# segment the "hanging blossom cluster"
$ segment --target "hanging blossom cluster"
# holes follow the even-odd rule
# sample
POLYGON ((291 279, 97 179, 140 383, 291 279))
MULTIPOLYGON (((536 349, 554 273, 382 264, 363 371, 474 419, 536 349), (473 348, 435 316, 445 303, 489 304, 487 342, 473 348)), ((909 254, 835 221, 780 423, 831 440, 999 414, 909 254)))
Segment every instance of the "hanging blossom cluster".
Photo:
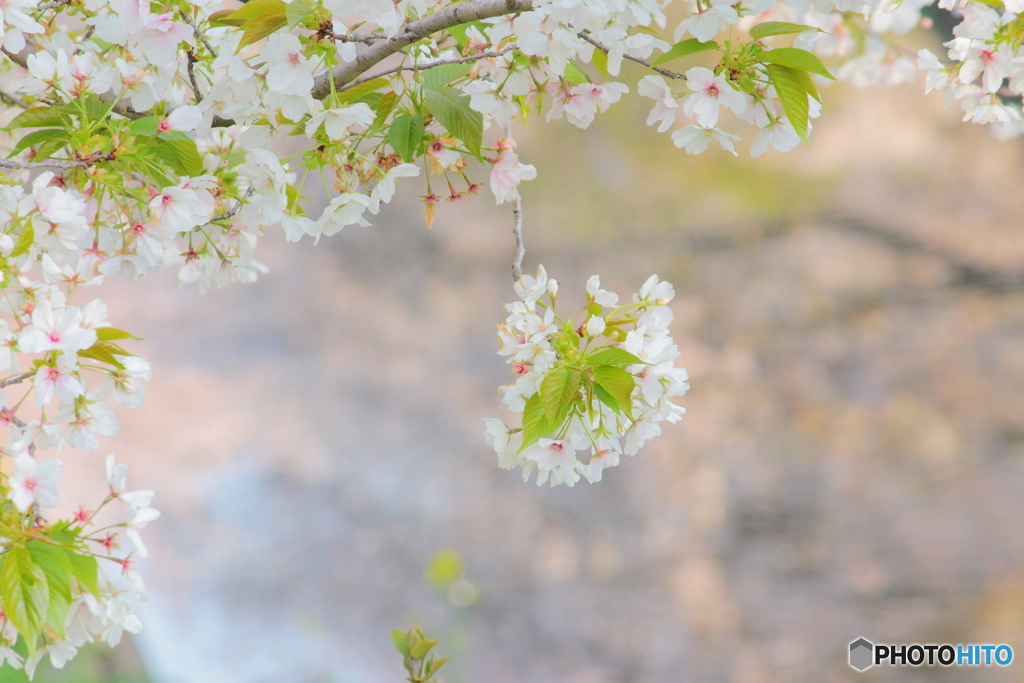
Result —
POLYGON ((524 481, 536 470, 538 483, 574 485, 583 476, 591 483, 601 481, 604 469, 618 465, 622 454, 634 456, 647 440, 661 434, 660 421, 678 422, 685 410, 669 400, 688 391, 686 370, 673 366, 679 352, 667 329, 674 317, 667 305, 675 295, 672 286, 652 275, 628 304, 620 304, 618 294, 601 289, 599 277, 593 275, 586 284, 586 305, 575 317, 564 319, 555 312, 558 285, 541 266, 536 278, 525 276, 515 287, 521 300, 505 306, 510 315, 499 329, 500 355, 507 356, 516 382, 503 387, 505 405, 522 415, 521 428, 512 428, 500 419, 486 419, 486 439, 498 455, 499 466, 507 470, 522 465, 524 481))
MULTIPOLYGON (((700 153, 713 143, 735 154, 740 133, 752 135, 751 155, 806 143, 821 107, 820 85, 835 77, 861 85, 909 81, 915 66, 896 37, 922 24, 923 0, 535 0, 223 0, 5 0, 0 9, 0 289, 0 420, 6 430, 0 453, 0 656, 30 669, 47 653, 58 666, 91 637, 116 642, 122 630, 137 630, 142 587, 131 562, 145 554, 137 530, 156 517, 148 492, 125 493, 119 465, 110 465, 109 490, 72 519, 52 521, 45 510, 55 503, 64 450, 93 451, 118 428, 118 411, 141 404, 150 366, 133 352, 134 337, 107 321, 106 305, 79 292, 115 275, 132 280, 167 269, 200 290, 254 280, 267 270, 254 254, 264 232, 280 230, 290 242, 333 235, 350 225, 366 225, 405 186, 421 198, 428 227, 443 202, 457 202, 488 188, 498 203, 512 202, 516 219, 516 276, 523 257, 520 185, 540 173, 520 158, 512 127, 532 114, 584 128, 628 94, 654 101, 647 121, 688 153, 700 153), (117 501, 123 504, 126 518, 111 529, 94 529, 96 511, 117 501)), ((488 430, 504 466, 519 465, 554 484, 599 479, 602 471, 681 414, 667 399, 685 389, 685 376, 670 365, 676 351, 666 330, 671 288, 652 279, 632 304, 619 307, 594 279, 582 328, 554 316, 554 287, 543 275, 518 282, 523 300, 510 310, 505 346, 520 377, 505 395, 510 406, 525 413, 521 432, 492 422, 488 430), (587 465, 575 456, 590 449, 587 465)), ((960 20, 945 63, 922 51, 928 85, 961 102, 972 121, 996 123, 1002 136, 1020 133, 1019 97, 1024 90, 1020 2, 940 2, 960 20)))

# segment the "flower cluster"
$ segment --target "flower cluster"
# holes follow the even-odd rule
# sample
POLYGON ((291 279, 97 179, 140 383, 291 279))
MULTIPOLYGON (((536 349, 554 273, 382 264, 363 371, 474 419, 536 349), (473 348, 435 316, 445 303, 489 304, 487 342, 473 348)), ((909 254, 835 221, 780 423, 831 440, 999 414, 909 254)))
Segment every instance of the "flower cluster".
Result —
POLYGON ((660 421, 677 422, 685 410, 669 400, 684 394, 688 389, 686 369, 673 366, 679 352, 667 329, 674 318, 668 304, 675 294, 671 285, 652 275, 628 304, 619 304, 619 295, 602 289, 597 275, 590 278, 586 286, 586 305, 575 317, 564 319, 555 312, 558 287, 541 266, 536 277, 524 276, 515 287, 521 300, 505 306, 510 315, 499 329, 500 355, 507 357, 517 381, 502 388, 505 405, 522 415, 522 428, 512 428, 500 419, 485 419, 487 443, 495 449, 501 468, 522 467, 525 481, 537 470, 537 483, 574 485, 583 475, 591 484, 601 480, 604 469, 618 465, 621 455, 635 455, 647 440, 661 434, 660 421))

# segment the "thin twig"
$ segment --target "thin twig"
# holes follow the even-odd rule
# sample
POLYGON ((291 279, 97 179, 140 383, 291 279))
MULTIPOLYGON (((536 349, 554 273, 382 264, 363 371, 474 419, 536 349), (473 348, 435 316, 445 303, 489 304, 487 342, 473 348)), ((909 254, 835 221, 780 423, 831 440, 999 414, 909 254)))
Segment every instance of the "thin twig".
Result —
POLYGON ((1 382, 0 383, 0 388, 4 388, 21 382, 32 377, 37 373, 34 372, 27 372, 13 376, 1 382))
MULTIPOLYGON (((686 76, 670 70, 655 66, 652 63, 640 58, 632 56, 627 53, 622 56, 629 60, 645 66, 664 76, 674 79, 685 79, 686 76)), ((578 36, 607 54, 611 49, 594 39, 587 33, 581 31, 577 33, 578 36)))
POLYGON ((26 103, 20 98, 15 95, 0 91, 0 100, 1 100, 10 105, 19 107, 25 109, 29 108, 27 103, 26 103))
POLYGON ((187 72, 191 86, 194 92, 197 103, 202 103, 203 98, 198 85, 194 70, 194 65, 196 61, 196 58, 193 50, 189 49, 187 52, 187 72))
POLYGON ((244 205, 242 200, 250 198, 254 192, 254 188, 250 186, 240 201, 236 204, 234 208, 222 214, 217 215, 210 219, 210 222, 221 220, 226 220, 232 218, 240 209, 244 205))
POLYGON ((339 88, 336 92, 341 92, 380 77, 405 70, 411 70, 415 69, 421 71, 444 65, 465 63, 487 58, 494 58, 502 55, 518 47, 514 44, 497 51, 491 51, 465 57, 440 60, 423 65, 417 65, 413 67, 402 65, 379 72, 375 74, 358 79, 349 83, 343 87, 339 88))
POLYGON ((382 40, 387 40, 387 36, 379 36, 367 34, 359 32, 355 32, 348 34, 335 34, 331 29, 324 28, 319 32, 323 37, 337 42, 356 42, 369 45, 382 40))
POLYGON ((187 13, 181 11, 180 14, 184 20, 192 29, 197 38, 200 40, 212 56, 215 58, 219 55, 215 49, 214 49, 205 36, 187 13))
MULTIPOLYGON (((525 254, 525 245, 523 237, 523 213, 521 196, 517 187, 515 196, 513 200, 513 213, 514 223, 513 232, 516 244, 516 251, 512 267, 512 274, 514 283, 519 281, 522 276, 522 264, 525 254)), ((505 136, 506 140, 512 140, 512 131, 510 122, 505 129, 505 136)))
POLYGON ((525 247, 523 239, 523 219, 522 200, 517 190, 517 193, 513 201, 513 207, 514 227, 513 231, 516 242, 516 251, 515 258, 513 262, 512 271, 514 282, 518 282, 522 276, 522 264, 525 254, 525 247))
POLYGON ((48 2, 37 5, 35 9, 42 10, 56 9, 57 8, 72 4, 72 0, 58 0, 53 2, 48 2))

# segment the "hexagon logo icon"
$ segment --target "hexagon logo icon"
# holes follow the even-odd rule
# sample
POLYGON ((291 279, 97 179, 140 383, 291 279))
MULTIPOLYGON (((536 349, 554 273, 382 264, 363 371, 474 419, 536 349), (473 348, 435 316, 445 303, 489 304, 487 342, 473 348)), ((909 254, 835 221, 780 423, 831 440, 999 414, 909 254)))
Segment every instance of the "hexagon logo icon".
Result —
POLYGON ((864 638, 860 638, 850 643, 849 648, 849 665, 859 671, 864 671, 873 665, 873 644, 864 638))

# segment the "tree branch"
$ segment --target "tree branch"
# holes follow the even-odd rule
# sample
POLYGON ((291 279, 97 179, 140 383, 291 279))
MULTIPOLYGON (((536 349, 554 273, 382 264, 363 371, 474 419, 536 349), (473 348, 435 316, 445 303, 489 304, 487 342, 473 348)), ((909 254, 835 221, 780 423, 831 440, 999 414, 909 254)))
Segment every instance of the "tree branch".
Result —
POLYGON ((26 110, 29 106, 21 99, 15 95, 0 91, 0 100, 1 100, 10 105, 19 107, 26 110))
POLYGON ((195 35, 202 43, 211 55, 215 58, 219 55, 217 52, 212 46, 190 16, 182 10, 179 13, 183 19, 192 29, 195 35))
POLYGON ((21 382, 34 376, 36 372, 28 372, 13 376, 1 382, 0 383, 0 388, 4 388, 21 382))
MULTIPOLYGON (((210 219, 210 222, 221 220, 226 220, 232 218, 240 209, 243 205, 243 201, 240 199, 233 209, 221 214, 217 215, 210 219)), ((254 192, 254 188, 250 187, 243 196, 242 200, 250 198, 254 192)))
POLYGON ((27 68, 27 60, 28 54, 24 53, 24 52, 16 54, 11 52, 5 48, 0 48, 0 52, 7 56, 13 62, 23 68, 27 68))
POLYGON ((532 0, 468 0, 417 21, 409 23, 395 36, 384 41, 377 42, 358 55, 354 62, 339 66, 332 72, 325 71, 316 77, 312 94, 314 98, 322 100, 331 93, 331 79, 336 89, 342 88, 385 59, 413 43, 434 33, 463 24, 488 18, 524 12, 532 10, 532 0))
POLYGON ((491 51, 465 57, 440 60, 423 65, 417 65, 414 67, 408 67, 401 65, 350 82, 336 91, 341 92, 361 84, 383 76, 405 70, 411 70, 414 68, 421 71, 444 65, 465 63, 481 59, 498 57, 516 48, 516 45, 511 45, 497 51, 491 51))
POLYGON ((113 152, 98 154, 82 159, 76 160, 52 159, 41 162, 21 162, 12 160, 0 159, 0 168, 5 168, 17 170, 29 170, 53 168, 68 170, 78 168, 85 168, 101 162, 113 160, 115 156, 113 152))
MULTIPOLYGON (((666 77, 674 79, 685 79, 686 76, 670 70, 655 66, 652 63, 640 58, 632 56, 627 53, 622 55, 624 58, 647 67, 666 77)), ((581 31, 576 34, 584 40, 607 54, 611 49, 594 39, 586 32, 581 31)))
POLYGON ((518 192, 513 202, 513 209, 514 225, 513 232, 516 242, 516 252, 512 267, 513 281, 518 282, 522 276, 522 264, 525 254, 525 247, 523 239, 523 221, 522 200, 518 192))

